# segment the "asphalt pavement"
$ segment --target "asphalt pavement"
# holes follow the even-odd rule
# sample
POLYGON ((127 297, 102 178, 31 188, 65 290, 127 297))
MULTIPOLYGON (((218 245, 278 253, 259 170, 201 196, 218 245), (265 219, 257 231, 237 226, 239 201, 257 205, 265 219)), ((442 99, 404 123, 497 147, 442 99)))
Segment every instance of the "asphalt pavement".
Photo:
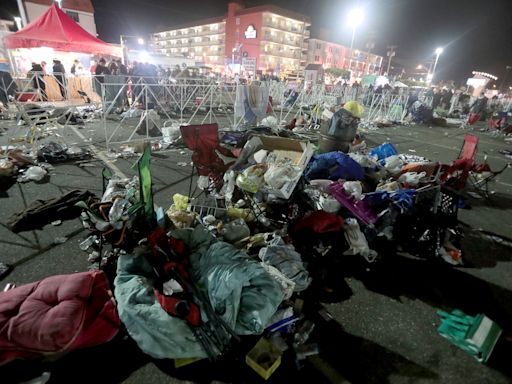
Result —
MULTIPOLYGON (((313 361, 303 375, 287 376, 284 368, 271 378, 271 382, 302 382, 307 377, 319 383, 330 382, 387 383, 433 383, 496 384, 512 382, 512 367, 510 363, 512 340, 508 337, 512 322, 512 249, 488 236, 489 233, 512 238, 512 169, 507 169, 491 187, 493 193, 490 199, 467 199, 471 209, 459 209, 459 218, 464 225, 466 235, 463 244, 465 265, 459 268, 398 255, 374 267, 361 269, 356 273, 340 270, 340 279, 346 279, 350 292, 344 301, 324 305, 333 316, 336 322, 319 331, 329 334, 332 349, 327 359, 336 372, 318 368, 321 363, 313 361), (450 310, 458 308, 471 314, 486 313, 506 330, 489 362, 482 364, 446 341, 436 331, 439 321, 435 311, 439 309, 450 310)), ((98 195, 102 192, 101 170, 107 165, 127 176, 135 175, 131 167, 135 159, 111 159, 105 155, 103 123, 95 121, 79 129, 68 129, 58 134, 66 143, 92 149, 102 156, 86 165, 68 164, 56 165, 49 178, 43 182, 15 183, 0 195, 0 261, 14 265, 14 270, 1 283, 14 282, 19 285, 31 282, 53 275, 84 271, 89 267, 86 253, 79 250, 78 243, 88 235, 78 220, 65 221, 57 226, 47 225, 41 230, 13 234, 6 226, 7 219, 35 200, 52 198, 74 189, 86 189, 98 195), (56 244, 57 237, 67 237, 67 242, 56 244)), ((230 364, 214 366, 204 361, 178 370, 172 369, 172 362, 155 361, 144 355, 132 341, 126 338, 119 338, 106 345, 72 353, 52 363, 17 363, 0 369, 0 383, 19 382, 42 370, 51 370, 51 383, 125 383, 250 382, 262 382, 251 371, 230 364)), ((456 127, 395 126, 365 133, 368 145, 393 142, 400 151, 448 163, 458 156, 466 132, 456 127)), ((151 168, 154 183, 155 203, 167 209, 174 193, 187 193, 191 172, 189 152, 182 149, 172 149, 154 153, 151 168)), ((478 160, 482 161, 485 152, 492 169, 500 169, 508 160, 499 153, 499 149, 511 149, 512 145, 488 134, 473 131, 480 138, 478 160)), ((11 123, 3 121, 0 126, 11 126, 7 134, 0 137, 0 144, 5 144, 8 138, 17 134, 11 123)))

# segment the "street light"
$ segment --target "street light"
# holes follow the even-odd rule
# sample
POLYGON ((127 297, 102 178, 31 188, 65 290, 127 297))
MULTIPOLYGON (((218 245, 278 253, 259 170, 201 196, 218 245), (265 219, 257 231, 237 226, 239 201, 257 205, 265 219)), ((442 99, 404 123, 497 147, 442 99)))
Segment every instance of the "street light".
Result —
POLYGON ((352 29, 352 35, 350 49, 350 54, 349 69, 351 70, 352 59, 353 55, 353 48, 355 37, 356 28, 361 24, 364 18, 364 13, 362 8, 358 7, 351 9, 348 13, 347 17, 347 21, 349 25, 352 29))
POLYGON ((144 39, 138 36, 130 35, 120 35, 120 43, 122 50, 122 63, 126 65, 127 59, 127 55, 125 42, 125 38, 136 38, 139 45, 144 45, 145 41, 144 39))
POLYGON ((432 82, 435 75, 435 72, 436 68, 439 58, 439 57, 443 52, 444 51, 442 47, 437 47, 435 51, 436 55, 436 59, 435 60, 434 65, 430 79, 430 82, 432 82))

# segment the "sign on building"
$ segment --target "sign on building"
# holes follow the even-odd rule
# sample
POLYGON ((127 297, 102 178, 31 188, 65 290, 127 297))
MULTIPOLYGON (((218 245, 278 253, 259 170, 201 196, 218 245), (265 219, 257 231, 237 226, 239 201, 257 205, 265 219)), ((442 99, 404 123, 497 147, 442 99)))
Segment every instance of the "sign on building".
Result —
POLYGON ((243 57, 242 60, 242 65, 245 69, 247 72, 251 72, 255 73, 256 71, 256 58, 252 57, 243 57))
POLYGON ((254 26, 255 25, 250 24, 247 28, 245 32, 244 33, 246 39, 255 39, 257 36, 257 32, 254 26))

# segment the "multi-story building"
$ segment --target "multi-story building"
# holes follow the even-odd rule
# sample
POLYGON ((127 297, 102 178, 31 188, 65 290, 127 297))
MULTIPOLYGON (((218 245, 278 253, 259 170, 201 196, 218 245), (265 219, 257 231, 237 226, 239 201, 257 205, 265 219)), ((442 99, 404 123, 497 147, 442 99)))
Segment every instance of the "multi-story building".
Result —
POLYGON ((306 66, 310 23, 309 18, 294 12, 270 5, 246 8, 239 2, 232 1, 228 5, 228 13, 224 16, 200 21, 175 27, 171 29, 153 34, 152 48, 163 53, 171 55, 179 54, 196 58, 196 61, 221 69, 231 64, 233 69, 237 71, 240 65, 245 72, 254 73, 258 72, 267 73, 299 72, 306 66))
MULTIPOLYGON (((88 32, 94 36, 97 36, 96 26, 94 16, 94 9, 91 0, 62 0, 59 2, 62 10, 88 32)), ((26 17, 28 23, 36 19, 48 9, 54 2, 54 0, 23 0, 23 5, 26 17)))
POLYGON ((307 59, 308 63, 322 64, 324 68, 336 68, 349 69, 357 77, 367 74, 378 74, 381 69, 383 58, 382 56, 377 55, 354 48, 351 52, 349 47, 319 39, 310 39, 309 42, 307 59))

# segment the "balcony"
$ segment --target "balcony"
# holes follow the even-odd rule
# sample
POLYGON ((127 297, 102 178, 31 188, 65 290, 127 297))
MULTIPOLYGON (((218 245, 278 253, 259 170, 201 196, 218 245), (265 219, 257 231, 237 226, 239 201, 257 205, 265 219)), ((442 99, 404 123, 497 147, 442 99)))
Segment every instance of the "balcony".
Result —
POLYGON ((284 25, 277 23, 278 22, 273 23, 270 21, 264 21, 262 28, 268 28, 285 32, 302 36, 304 35, 302 29, 296 28, 288 28, 284 23, 284 25))
POLYGON ((300 41, 291 41, 282 37, 265 34, 261 41, 263 42, 272 43, 289 46, 290 47, 296 48, 300 48, 301 46, 300 41))
POLYGON ((296 60, 299 60, 302 56, 296 52, 295 53, 291 52, 284 52, 277 50, 274 49, 272 50, 263 51, 260 55, 265 56, 272 56, 284 58, 288 58, 296 60))

